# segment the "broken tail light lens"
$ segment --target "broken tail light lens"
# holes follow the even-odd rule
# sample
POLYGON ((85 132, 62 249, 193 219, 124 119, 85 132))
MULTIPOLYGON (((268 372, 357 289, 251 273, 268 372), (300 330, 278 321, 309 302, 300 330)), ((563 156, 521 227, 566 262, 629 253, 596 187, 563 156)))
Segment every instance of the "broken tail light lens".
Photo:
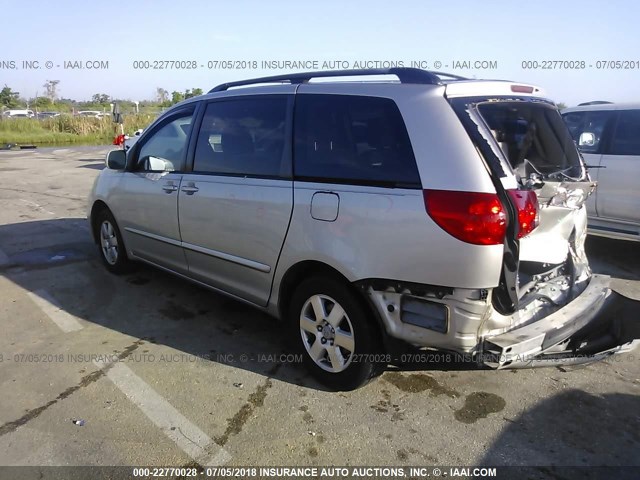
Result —
POLYGON ((537 196, 534 191, 520 190, 506 190, 510 198, 517 210, 518 222, 518 229, 517 238, 519 239, 531 233, 539 224, 539 206, 537 196))
POLYGON ((440 190, 423 190, 425 206, 428 214, 438 225, 451 235, 460 240, 469 243, 479 245, 495 245, 503 243, 506 231, 507 217, 504 207, 495 193, 468 192, 440 190))

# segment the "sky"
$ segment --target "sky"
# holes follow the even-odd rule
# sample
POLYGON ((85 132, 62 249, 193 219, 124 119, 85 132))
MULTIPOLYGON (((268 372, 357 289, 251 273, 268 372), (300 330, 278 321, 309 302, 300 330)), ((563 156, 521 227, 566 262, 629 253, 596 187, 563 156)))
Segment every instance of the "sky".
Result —
POLYGON ((415 60, 428 67, 474 78, 508 79, 540 85, 551 99, 571 105, 590 100, 640 101, 640 4, 632 0, 611 2, 575 1, 473 1, 391 0, 301 2, 236 0, 231 2, 195 0, 171 1, 116 0, 97 2, 62 0, 50 3, 26 0, 2 0, 4 24, 0 32, 0 86, 8 85, 24 97, 43 95, 46 80, 59 80, 59 96, 83 101, 98 93, 133 101, 154 100, 158 86, 169 91, 202 88, 205 92, 221 82, 307 70, 265 65, 264 61, 316 61, 319 69, 326 60, 353 67, 355 62, 403 62, 405 67, 415 60), (598 68, 605 61, 627 61, 633 69, 598 68), (88 69, 86 61, 101 61, 104 68, 88 69), (37 68, 25 68, 24 62, 37 62, 37 68), (485 68, 476 61, 490 62, 485 68))

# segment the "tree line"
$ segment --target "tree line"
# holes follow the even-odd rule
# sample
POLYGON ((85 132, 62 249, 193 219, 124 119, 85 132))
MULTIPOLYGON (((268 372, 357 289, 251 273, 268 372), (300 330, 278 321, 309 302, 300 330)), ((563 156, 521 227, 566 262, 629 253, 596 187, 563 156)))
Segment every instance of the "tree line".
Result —
MULTIPOLYGON (((95 93, 90 100, 80 101, 58 96, 58 80, 48 80, 43 86, 43 94, 30 98, 25 97, 5 84, 0 91, 0 108, 5 109, 11 109, 28 108, 33 110, 37 109, 41 111, 69 111, 85 109, 109 110, 112 103, 118 103, 122 109, 135 109, 135 102, 127 99, 118 99, 104 93, 95 93)), ((199 88, 186 89, 185 91, 170 91, 157 86, 153 100, 145 100, 138 103, 139 108, 153 107, 158 108, 166 108, 186 99, 203 94, 203 90, 199 88)))

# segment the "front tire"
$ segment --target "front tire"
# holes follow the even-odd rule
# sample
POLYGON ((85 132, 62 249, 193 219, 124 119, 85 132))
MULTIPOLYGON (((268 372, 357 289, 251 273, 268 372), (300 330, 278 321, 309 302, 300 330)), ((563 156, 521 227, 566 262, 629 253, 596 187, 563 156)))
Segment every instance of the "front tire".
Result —
POLYGON ((302 354, 305 365, 313 376, 322 383, 336 390, 353 390, 367 383, 381 370, 382 364, 378 361, 383 355, 377 327, 370 314, 347 283, 330 277, 314 277, 302 282, 295 292, 290 305, 289 316, 293 340, 302 354))
POLYGON ((98 247, 103 264, 111 272, 117 274, 125 273, 131 270, 131 261, 128 259, 121 234, 117 224, 111 212, 107 209, 103 209, 98 213, 95 221, 98 243, 98 247))

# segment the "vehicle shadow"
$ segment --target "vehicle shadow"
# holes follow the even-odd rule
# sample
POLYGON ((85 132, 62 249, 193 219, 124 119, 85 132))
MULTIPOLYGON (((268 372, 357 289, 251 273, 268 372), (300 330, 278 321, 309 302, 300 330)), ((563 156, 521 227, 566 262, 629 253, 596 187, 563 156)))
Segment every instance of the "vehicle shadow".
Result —
MULTIPOLYGON (((78 318, 150 343, 165 345, 185 355, 185 361, 215 362, 250 371, 282 381, 318 390, 327 389, 308 376, 301 362, 301 355, 287 344, 284 324, 252 307, 144 264, 137 264, 131 273, 119 276, 107 272, 92 241, 86 218, 65 218, 0 225, 0 249, 7 257, 0 264, 0 274, 26 290, 40 295, 44 284, 49 299, 54 298, 58 308, 78 318)), ((96 354, 103 353, 104 347, 96 339, 96 354)))
POLYGON ((578 389, 567 389, 541 402, 512 419, 506 418, 508 425, 491 444, 478 465, 507 466, 504 470, 498 469, 501 478, 518 478, 541 479, 553 478, 574 479, 637 478, 638 468, 628 468, 640 466, 640 458, 637 454, 640 443, 640 418, 637 414, 640 408, 640 396, 625 394, 605 394, 597 396, 578 389), (604 468, 614 466, 615 470, 604 468))
POLYGON ((609 239, 604 237, 594 236, 588 235, 585 246, 587 255, 592 269, 594 273, 604 274, 625 280, 640 280, 640 264, 639 243, 631 241, 609 239))
MULTIPOLYGON (((301 357, 286 340, 288 336, 286 325, 249 306, 156 269, 140 264, 130 274, 118 276, 108 273, 101 263, 96 247, 92 241, 86 220, 81 217, 25 222, 0 226, 0 248, 8 258, 0 266, 0 273, 28 291, 38 293, 44 277, 63 292, 50 291, 61 309, 77 317, 136 338, 167 346, 201 360, 221 363, 275 378, 279 380, 321 390, 325 388, 310 378, 301 364, 301 357)), ((387 369, 404 371, 475 370, 480 367, 474 362, 455 354, 419 351, 401 343, 393 352, 394 359, 387 369), (419 354, 419 361, 413 361, 415 354, 419 354)), ((596 265, 600 255, 606 254, 603 264, 625 265, 624 255, 628 253, 627 249, 601 247, 590 255, 596 265)))
MULTIPOLYGON (((101 163, 90 163, 85 165, 81 165, 75 168, 85 168, 98 170, 102 170, 106 168, 104 162, 99 162, 101 163)), ((94 161, 92 160, 87 160, 90 161, 94 161)))

